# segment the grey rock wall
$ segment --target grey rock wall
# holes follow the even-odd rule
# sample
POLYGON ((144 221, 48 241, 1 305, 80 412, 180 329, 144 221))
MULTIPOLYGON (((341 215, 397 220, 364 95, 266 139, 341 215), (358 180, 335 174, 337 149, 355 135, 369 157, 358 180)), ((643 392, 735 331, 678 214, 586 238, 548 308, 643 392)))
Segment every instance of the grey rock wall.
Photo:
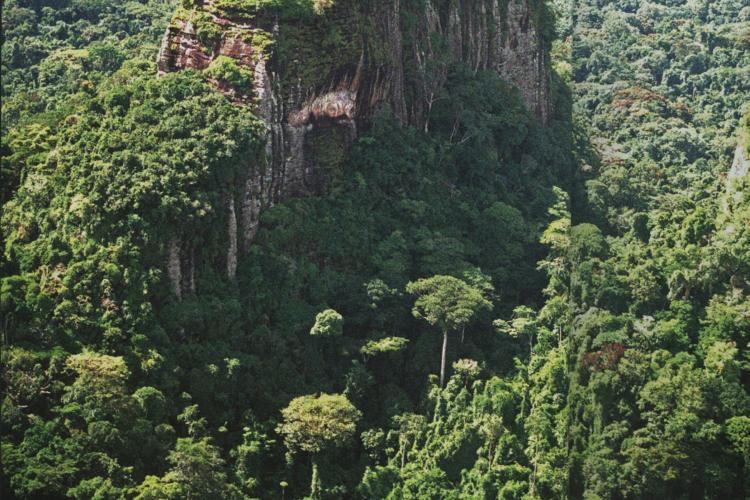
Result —
MULTIPOLYGON (((533 21, 534 14, 529 0, 426 0, 422 12, 404 12, 401 1, 359 2, 352 0, 337 0, 325 21, 338 23, 353 49, 350 60, 333 60, 313 84, 289 78, 284 69, 294 67, 270 49, 255 47, 253 35, 260 32, 271 38, 284 38, 288 27, 274 18, 235 19, 224 16, 206 0, 203 9, 223 32, 222 38, 207 45, 200 42, 194 22, 202 12, 193 11, 185 18, 175 19, 163 38, 157 62, 159 74, 191 68, 204 71, 219 55, 230 57, 253 73, 252 89, 235 89, 221 82, 214 82, 218 88, 237 104, 248 106, 265 122, 268 134, 265 158, 249 159, 243 192, 227 194, 228 241, 226 271, 230 278, 236 273, 238 256, 247 251, 258 229, 260 215, 264 209, 289 197, 315 193, 325 188, 326 180, 316 169, 311 144, 327 134, 341 139, 330 147, 346 147, 356 138, 357 132, 377 107, 387 105, 403 124, 428 129, 431 106, 440 88, 445 82, 450 61, 461 61, 473 70, 493 70, 518 88, 529 109, 545 123, 550 115, 550 75, 547 49, 533 21), (434 45, 437 36, 447 41, 449 54, 434 45)), ((185 245, 175 243, 169 246, 168 273, 178 296, 188 287, 194 290, 194 277, 186 275, 177 262, 192 262, 185 245)))

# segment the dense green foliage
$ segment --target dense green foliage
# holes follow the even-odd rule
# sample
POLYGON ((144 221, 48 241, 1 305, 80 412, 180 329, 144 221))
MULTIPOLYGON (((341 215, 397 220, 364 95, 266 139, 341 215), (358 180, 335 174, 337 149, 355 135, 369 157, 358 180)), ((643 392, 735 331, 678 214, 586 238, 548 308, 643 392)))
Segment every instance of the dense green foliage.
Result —
MULTIPOLYGON (((484 309, 492 309, 492 303, 483 296, 482 290, 470 285, 458 278, 442 275, 437 275, 430 278, 424 278, 407 284, 406 291, 417 296, 412 313, 417 318, 423 319, 433 326, 437 326, 443 335, 443 346, 441 352, 440 387, 444 387, 448 338, 449 332, 461 330, 461 341, 463 342, 465 328, 475 314, 484 309)), ((487 282, 485 288, 492 291, 492 286, 487 282)))
POLYGON ((588 134, 598 151, 586 184, 589 208, 586 217, 599 226, 574 227, 570 234, 571 280, 567 292, 574 317, 565 349, 570 369, 567 393, 567 490, 573 496, 644 498, 667 497, 741 498, 748 495, 746 456, 738 455, 732 428, 748 416, 750 325, 747 321, 750 248, 747 237, 748 209, 746 189, 728 201, 726 175, 738 140, 737 127, 748 99, 750 69, 750 10, 739 1, 710 2, 614 2, 603 9, 587 2, 577 8, 572 47, 576 114, 588 120, 588 134))
POLYGON ((5 203, 15 190, 26 165, 41 160, 54 145, 58 128, 63 120, 74 111, 76 106, 96 92, 97 85, 120 67, 125 60, 139 56, 154 57, 156 45, 170 13, 170 4, 164 0, 113 2, 109 1, 59 0, 41 1, 9 0, 2 3, 2 94, 1 129, 2 134, 0 171, 3 181, 0 202, 5 203))
POLYGON ((305 396, 294 398, 282 412, 283 422, 278 426, 277 431, 284 436, 285 443, 290 452, 305 452, 311 455, 312 471, 311 498, 320 498, 322 489, 317 462, 319 454, 329 449, 346 444, 355 433, 358 421, 361 417, 361 413, 349 402, 345 396, 339 395, 322 394, 313 396, 305 396))
POLYGON ((237 89, 243 92, 247 92, 251 89, 252 75, 248 69, 240 67, 233 59, 226 56, 220 56, 215 59, 205 71, 211 77, 221 82, 225 82, 237 89))
MULTIPOLYGON (((546 127, 528 113, 518 94, 496 75, 449 63, 447 81, 434 102, 426 131, 402 126, 383 108, 345 154, 315 159, 329 182, 322 194, 288 200, 265 210, 251 250, 240 255, 235 279, 226 277, 227 201, 242 191, 249 168, 264 168, 265 128, 246 107, 233 104, 211 86, 216 79, 248 92, 252 75, 223 56, 203 72, 187 71, 158 78, 151 59, 174 6, 159 2, 9 0, 3 3, 2 274, 2 476, 2 498, 358 498, 375 499, 552 498, 743 498, 750 495, 750 177, 725 178, 737 146, 750 159, 750 9, 739 0, 658 1, 630 0, 559 2, 553 85, 554 113, 546 127), (189 234, 195 279, 178 298, 169 278, 170 245, 189 234)), ((216 0, 211 8, 252 12, 271 8, 284 15, 324 15, 331 1, 216 0)), ((546 9, 537 9, 539 26, 552 26, 546 9)))

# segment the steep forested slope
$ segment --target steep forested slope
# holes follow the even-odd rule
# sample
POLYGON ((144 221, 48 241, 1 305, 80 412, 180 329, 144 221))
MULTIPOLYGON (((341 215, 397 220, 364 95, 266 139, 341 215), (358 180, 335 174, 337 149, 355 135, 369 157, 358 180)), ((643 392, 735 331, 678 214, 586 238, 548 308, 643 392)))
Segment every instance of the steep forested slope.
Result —
POLYGON ((2 123, 3 173, 2 200, 4 204, 15 189, 24 164, 34 155, 50 148, 61 120, 74 111, 75 103, 94 92, 97 84, 120 67, 125 60, 140 55, 150 58, 155 55, 156 44, 169 17, 170 3, 162 1, 139 2, 79 1, 7 1, 2 6, 2 123))
POLYGON ((742 187, 730 187, 747 179, 726 178, 735 149, 746 156, 746 142, 736 133, 748 96, 748 7, 731 2, 581 2, 567 15, 572 52, 571 66, 576 118, 584 125, 595 153, 583 159, 588 208, 579 215, 588 222, 573 227, 562 247, 566 279, 540 313, 564 300, 568 337, 537 372, 541 375, 565 362, 567 377, 533 389, 542 397, 538 411, 547 419, 546 429, 558 432, 553 440, 548 433, 538 448, 539 466, 567 469, 564 483, 538 475, 545 486, 571 495, 607 498, 698 497, 721 498, 745 496, 741 455, 747 426, 748 271, 747 202, 742 187), (565 398, 565 405, 545 406, 555 394, 565 398))
POLYGON ((750 8, 735 0, 707 2, 479 0, 475 2, 314 0, 217 0, 201 2, 13 2, 3 3, 2 483, 3 498, 604 498, 743 498, 750 490, 750 189, 746 172, 750 154, 750 8))

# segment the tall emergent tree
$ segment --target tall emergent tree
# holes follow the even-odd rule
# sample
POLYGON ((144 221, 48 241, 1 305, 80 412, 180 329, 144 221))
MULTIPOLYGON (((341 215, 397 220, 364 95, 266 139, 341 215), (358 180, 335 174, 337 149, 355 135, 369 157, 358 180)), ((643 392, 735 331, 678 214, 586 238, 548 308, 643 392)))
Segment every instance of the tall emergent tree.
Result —
POLYGON ((277 431, 284 436, 285 443, 290 452, 310 452, 312 465, 311 498, 320 498, 321 488, 321 483, 318 470, 318 458, 321 453, 331 448, 343 445, 349 441, 355 432, 357 424, 362 415, 350 402, 344 395, 336 394, 305 395, 294 399, 289 404, 282 412, 283 422, 278 426, 277 431))
POLYGON ((485 298, 481 290, 455 277, 443 275, 437 275, 430 278, 424 278, 407 284, 406 292, 418 296, 411 313, 416 317, 423 319, 432 325, 438 327, 443 334, 443 341, 441 353, 440 385, 444 387, 447 346, 449 332, 464 329, 473 316, 479 311, 483 309, 491 310, 493 306, 491 302, 485 298))

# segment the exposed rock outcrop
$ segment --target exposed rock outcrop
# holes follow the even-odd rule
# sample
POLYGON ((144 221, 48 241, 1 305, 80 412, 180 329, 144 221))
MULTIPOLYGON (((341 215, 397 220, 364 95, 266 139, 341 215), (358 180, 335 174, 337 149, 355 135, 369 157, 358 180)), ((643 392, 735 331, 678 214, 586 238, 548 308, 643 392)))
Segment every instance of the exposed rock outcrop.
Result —
POLYGON ((725 211, 730 210, 730 205, 741 202, 744 193, 739 189, 738 181, 746 177, 750 172, 750 155, 746 155, 747 147, 740 140, 734 152, 735 153, 731 167, 726 177, 727 194, 730 198, 725 201, 725 211))
MULTIPOLYGON (((192 11, 180 9, 166 31, 157 60, 160 74, 188 69, 205 70, 222 55, 232 59, 239 69, 252 76, 248 88, 239 88, 223 81, 211 80, 233 101, 250 106, 266 124, 268 132, 266 158, 250 160, 243 192, 228 202, 229 246, 227 253, 227 275, 236 273, 237 245, 245 252, 256 234, 261 210, 288 197, 318 192, 328 184, 324 174, 317 168, 315 151, 328 150, 345 149, 378 106, 388 106, 402 123, 428 129, 431 107, 446 78, 451 62, 461 61, 474 71, 493 69, 518 88, 529 109, 545 122, 550 114, 548 46, 534 20, 545 17, 534 0, 427 0, 417 13, 397 0, 370 2, 337 0, 323 12, 285 19, 283 13, 262 10, 255 12, 227 11, 208 0, 192 11), (236 202, 240 213, 233 212, 236 202)), ((172 265, 182 248, 170 246, 170 277, 185 282, 172 265)))
POLYGON ((227 230, 228 234, 227 263, 227 276, 232 279, 235 277, 237 268, 238 248, 237 222, 234 198, 230 197, 228 200, 228 226, 227 230))
POLYGON ((190 243, 184 243, 180 238, 172 237, 168 244, 168 252, 167 271, 174 293, 178 298, 182 297, 184 293, 195 293, 196 289, 195 274, 195 249, 190 243))
POLYGON ((732 164, 729 170, 725 176, 726 193, 721 202, 724 216, 729 216, 730 220, 724 228, 724 232, 730 235, 736 232, 735 224, 731 220, 731 214, 743 200, 744 194, 741 188, 740 180, 746 177, 750 174, 750 153, 741 136, 736 148, 732 164))
POLYGON ((750 158, 745 157, 745 146, 740 143, 736 148, 733 162, 728 175, 728 179, 731 183, 732 180, 741 178, 746 176, 750 170, 750 158))
POLYGON ((180 299, 182 295, 182 278, 181 267, 180 244, 179 240, 173 237, 168 244, 168 255, 167 270, 170 281, 172 284, 174 294, 180 299))
POLYGON ((550 86, 548 53, 537 30, 533 27, 529 6, 520 2, 509 2, 505 26, 507 35, 502 44, 496 67, 500 74, 508 81, 516 85, 528 107, 533 112, 546 123, 550 115, 550 86))

